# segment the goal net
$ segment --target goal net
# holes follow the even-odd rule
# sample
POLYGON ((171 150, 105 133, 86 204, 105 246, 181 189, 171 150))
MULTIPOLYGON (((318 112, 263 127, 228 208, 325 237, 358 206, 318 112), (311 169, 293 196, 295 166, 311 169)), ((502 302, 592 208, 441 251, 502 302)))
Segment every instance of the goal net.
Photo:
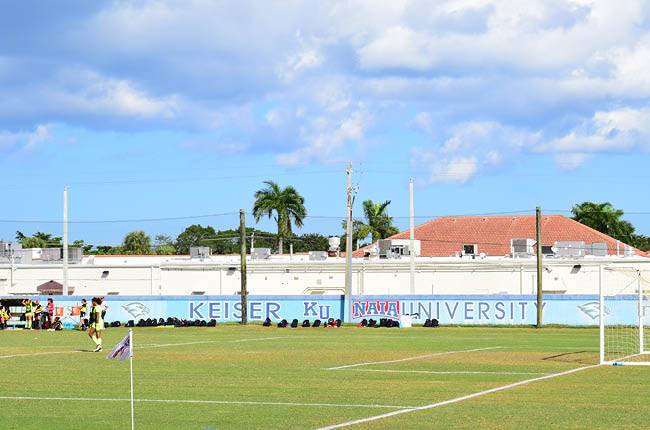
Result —
POLYGON ((600 289, 600 364, 629 365, 650 365, 650 282, 644 276, 644 272, 634 268, 608 268, 601 272, 600 289))

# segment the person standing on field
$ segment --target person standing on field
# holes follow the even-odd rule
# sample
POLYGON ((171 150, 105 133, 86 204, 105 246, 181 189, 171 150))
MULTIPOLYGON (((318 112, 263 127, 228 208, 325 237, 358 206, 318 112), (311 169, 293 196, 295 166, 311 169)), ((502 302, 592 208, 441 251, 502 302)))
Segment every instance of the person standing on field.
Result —
POLYGON ((27 299, 23 300, 22 303, 25 307, 25 317, 26 323, 25 328, 31 330, 33 330, 32 325, 34 315, 33 308, 34 305, 31 299, 27 299))
POLYGON ((54 317, 54 311, 55 307, 52 298, 48 298, 48 302, 46 307, 48 319, 49 321, 49 330, 55 330, 53 329, 54 317))
POLYGON ((101 304, 102 300, 99 298, 92 298, 92 305, 90 313, 90 325, 88 333, 89 336, 93 341, 96 345, 94 352, 98 352, 102 351, 102 334, 104 327, 101 304))
POLYGON ((86 319, 85 319, 87 312, 87 303, 86 299, 82 299, 81 301, 80 308, 80 326, 81 330, 85 331, 87 327, 86 326, 86 319))

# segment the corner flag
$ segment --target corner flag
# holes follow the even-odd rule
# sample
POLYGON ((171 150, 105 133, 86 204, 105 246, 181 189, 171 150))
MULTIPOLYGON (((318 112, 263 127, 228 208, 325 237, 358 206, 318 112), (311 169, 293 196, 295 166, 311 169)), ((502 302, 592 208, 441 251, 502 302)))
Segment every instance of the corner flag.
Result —
POLYGON ((107 359, 116 359, 123 361, 129 358, 130 364, 130 384, 131 416, 131 429, 134 430, 134 398, 133 375, 133 352, 132 331, 130 328, 128 333, 113 349, 108 355, 107 359))
POLYGON ((123 361, 131 357, 132 357, 131 338, 130 332, 115 346, 107 356, 107 359, 116 359, 123 361))

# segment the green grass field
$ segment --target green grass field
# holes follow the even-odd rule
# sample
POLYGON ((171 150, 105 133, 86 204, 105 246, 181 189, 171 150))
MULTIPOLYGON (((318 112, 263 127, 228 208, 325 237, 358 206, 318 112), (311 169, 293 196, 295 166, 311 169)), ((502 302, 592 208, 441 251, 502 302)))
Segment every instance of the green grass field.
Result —
MULTIPOLYGON (((283 329, 233 325, 214 328, 134 329, 135 416, 137 429, 317 429, 394 412, 399 414, 343 427, 352 429, 545 428, 649 428, 650 368, 597 366, 426 409, 415 408, 595 364, 597 360, 598 333, 596 329, 549 328, 540 330, 521 328, 364 329, 349 327, 335 329, 313 328, 283 329)), ((11 330, 0 332, 0 372, 1 390, 0 429, 62 429, 67 428, 130 429, 129 364, 106 359, 107 351, 126 334, 126 329, 107 329, 103 353, 83 352, 94 346, 85 333, 76 331, 50 332, 11 330)))

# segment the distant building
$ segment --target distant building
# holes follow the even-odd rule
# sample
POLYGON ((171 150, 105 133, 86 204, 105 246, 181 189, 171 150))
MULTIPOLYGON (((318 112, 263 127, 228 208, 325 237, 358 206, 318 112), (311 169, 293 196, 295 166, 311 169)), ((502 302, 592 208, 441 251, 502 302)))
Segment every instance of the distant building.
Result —
MULTIPOLYGON (((444 257, 470 255, 475 256, 507 256, 533 254, 536 234, 536 216, 448 216, 437 218, 415 227, 415 239, 420 242, 419 257, 444 257)), ((648 255, 609 236, 562 215, 544 215, 541 221, 543 254, 550 256, 578 256, 591 255, 646 256, 648 255)), ((410 237, 408 229, 386 239, 401 241, 410 237)), ((368 254, 371 247, 365 247, 355 252, 358 257, 368 254)))

